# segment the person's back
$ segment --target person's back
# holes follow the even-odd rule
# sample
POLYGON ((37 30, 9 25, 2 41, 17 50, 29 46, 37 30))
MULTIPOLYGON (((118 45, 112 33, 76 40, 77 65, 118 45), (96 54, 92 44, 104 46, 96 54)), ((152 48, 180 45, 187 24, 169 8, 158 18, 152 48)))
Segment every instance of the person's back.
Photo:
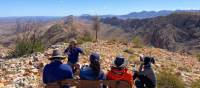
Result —
POLYGON ((87 65, 82 67, 80 71, 80 79, 85 80, 105 80, 105 76, 103 71, 101 70, 99 60, 100 60, 100 56, 98 54, 94 53, 93 52, 90 56, 90 64, 88 67, 87 65))
POLYGON ((133 79, 138 78, 135 82, 137 83, 135 83, 137 87, 138 88, 145 88, 143 87, 152 88, 156 88, 156 76, 152 67, 151 64, 152 63, 154 64, 155 63, 154 58, 150 57, 143 57, 142 60, 144 63, 140 65, 139 72, 137 72, 135 73, 135 77, 132 78, 135 78, 133 79))
POLYGON ((106 78, 106 79, 111 80, 121 80, 126 81, 130 84, 132 85, 133 83, 132 75, 133 76, 131 73, 129 73, 127 69, 122 69, 112 68, 111 71, 108 72, 106 78))
POLYGON ((73 73, 72 75, 72 70, 70 66, 66 64, 62 64, 61 60, 64 59, 64 58, 58 50, 54 50, 53 53, 52 58, 50 58, 51 62, 52 63, 48 64, 44 67, 43 74, 43 81, 45 84, 52 83, 63 80, 68 79, 72 79, 73 73))
POLYGON ((133 85, 133 77, 132 73, 129 73, 127 68, 126 67, 128 63, 123 57, 116 57, 115 61, 113 62, 114 66, 110 69, 112 70, 108 72, 106 78, 108 80, 121 80, 126 81, 131 85, 133 85))
POLYGON ((62 64, 62 62, 58 61, 54 61, 52 62, 49 64, 48 64, 44 67, 43 76, 43 82, 47 84, 47 83, 51 83, 62 80, 68 79, 72 79, 72 70, 70 66, 66 64, 62 64))
POLYGON ((81 68, 80 73, 80 79, 85 80, 105 80, 105 76, 103 72, 104 71, 100 71, 99 75, 97 76, 96 76, 94 71, 93 71, 91 67, 87 66, 85 66, 81 68))

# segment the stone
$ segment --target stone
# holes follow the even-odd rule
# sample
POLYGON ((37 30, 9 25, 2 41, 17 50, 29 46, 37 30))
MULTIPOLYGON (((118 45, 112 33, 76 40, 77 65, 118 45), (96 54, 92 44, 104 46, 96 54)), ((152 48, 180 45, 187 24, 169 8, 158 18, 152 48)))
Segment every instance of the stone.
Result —
POLYGON ((6 54, 1 52, 0 54, 0 58, 5 58, 6 56, 6 54))

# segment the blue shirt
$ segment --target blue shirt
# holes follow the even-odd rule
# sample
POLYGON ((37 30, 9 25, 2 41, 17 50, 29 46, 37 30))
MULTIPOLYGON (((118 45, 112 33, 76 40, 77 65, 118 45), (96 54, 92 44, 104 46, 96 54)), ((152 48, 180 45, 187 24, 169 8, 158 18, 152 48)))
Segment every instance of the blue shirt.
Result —
POLYGON ((102 70, 101 70, 99 75, 97 78, 91 68, 89 66, 85 66, 81 68, 80 73, 80 79, 85 80, 105 80, 106 78, 102 70))
POLYGON ((52 83, 54 82, 63 80, 68 79, 72 79, 73 74, 72 71, 72 70, 70 66, 66 64, 62 64, 62 62, 60 61, 55 61, 51 62, 52 63, 46 65, 44 68, 43 73, 43 81, 46 85, 48 83, 52 83))
POLYGON ((79 53, 83 53, 83 50, 82 49, 78 47, 73 47, 75 48, 68 48, 63 52, 66 53, 68 56, 68 61, 73 64, 77 63, 79 59, 79 53))

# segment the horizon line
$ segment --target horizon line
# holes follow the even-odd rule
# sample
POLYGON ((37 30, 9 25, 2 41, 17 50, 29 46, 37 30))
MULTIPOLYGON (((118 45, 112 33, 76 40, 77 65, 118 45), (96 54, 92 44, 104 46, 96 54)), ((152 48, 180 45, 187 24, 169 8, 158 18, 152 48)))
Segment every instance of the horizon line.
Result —
MULTIPOLYGON (((71 14, 67 15, 59 15, 55 16, 57 15, 53 16, 49 15, 50 16, 46 15, 47 16, 43 15, 44 16, 40 15, 42 16, 37 15, 33 15, 31 16, 31 15, 17 16, 0 16, 0 18, 13 18, 26 17, 63 17, 70 16, 71 15, 79 17, 78 16, 88 15, 92 16, 97 15, 99 14, 95 14, 83 13, 84 14, 76 15, 71 14)), ((148 10, 134 11, 128 13, 120 14, 102 14, 98 16, 112 15, 120 16, 121 15, 126 15, 131 13, 135 13, 148 12, 153 12, 168 11, 200 11, 200 9, 178 9, 174 10, 157 10, 159 11, 153 10, 148 10)))

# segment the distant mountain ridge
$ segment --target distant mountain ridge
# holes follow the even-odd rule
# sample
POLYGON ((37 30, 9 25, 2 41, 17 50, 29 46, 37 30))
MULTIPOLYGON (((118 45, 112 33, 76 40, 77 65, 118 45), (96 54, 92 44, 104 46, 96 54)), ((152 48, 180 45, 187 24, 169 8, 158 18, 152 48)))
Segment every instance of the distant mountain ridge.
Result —
MULTIPOLYGON (((101 18, 107 18, 116 17, 122 19, 139 19, 152 18, 160 16, 166 16, 176 12, 200 12, 200 10, 173 10, 175 11, 171 10, 161 10, 159 11, 146 11, 136 12, 132 12, 128 14, 120 15, 100 15, 101 18)), ((78 17, 81 17, 79 18, 87 19, 91 20, 92 16, 93 15, 88 14, 84 14, 78 17)))
POLYGON ((144 19, 127 19, 127 20, 116 18, 118 17, 108 18, 102 19, 102 22, 106 24, 110 24, 111 25, 122 29, 126 31, 126 33, 130 33, 130 37, 138 36, 142 37, 141 38, 145 43, 146 44, 154 46, 160 48, 167 49, 173 51, 177 51, 193 53, 197 52, 197 54, 200 50, 200 12, 177 12, 170 15, 166 16, 144 19))

